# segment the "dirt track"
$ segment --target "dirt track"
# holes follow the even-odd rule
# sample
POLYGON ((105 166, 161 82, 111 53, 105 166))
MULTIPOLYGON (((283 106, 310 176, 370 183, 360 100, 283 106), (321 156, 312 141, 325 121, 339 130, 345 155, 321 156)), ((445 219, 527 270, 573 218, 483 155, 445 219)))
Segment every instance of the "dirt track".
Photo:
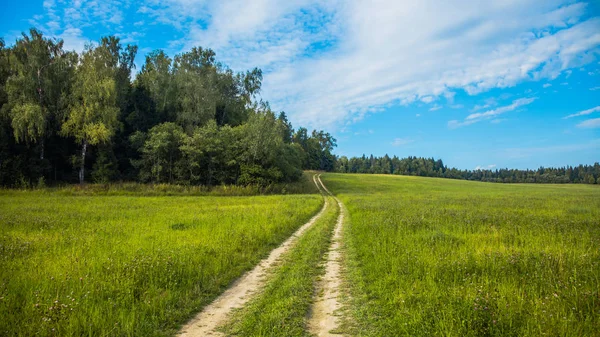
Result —
MULTIPOLYGON (((329 205, 326 200, 321 210, 308 222, 301 227, 290 237, 283 243, 279 247, 275 249, 253 269, 234 282, 232 286, 206 307, 195 317, 183 326, 178 336, 195 336, 199 337, 208 336, 222 336, 224 335, 216 330, 226 322, 231 312, 235 309, 243 307, 257 291, 263 288, 265 284, 265 276, 270 268, 272 268, 282 255, 286 253, 294 244, 298 238, 320 218, 329 205)), ((319 184, 315 174, 313 181, 321 191, 319 184)))
MULTIPOLYGON (((337 334, 329 332, 339 327, 339 323, 336 313, 340 308, 340 302, 338 299, 341 282, 341 251, 342 228, 344 221, 343 205, 338 199, 334 197, 339 207, 340 211, 334 231, 325 266, 325 274, 317 286, 316 291, 317 295, 311 311, 308 326, 310 332, 317 336, 341 336, 337 334)), ((323 184, 319 176, 318 181, 327 193, 333 196, 323 184)))

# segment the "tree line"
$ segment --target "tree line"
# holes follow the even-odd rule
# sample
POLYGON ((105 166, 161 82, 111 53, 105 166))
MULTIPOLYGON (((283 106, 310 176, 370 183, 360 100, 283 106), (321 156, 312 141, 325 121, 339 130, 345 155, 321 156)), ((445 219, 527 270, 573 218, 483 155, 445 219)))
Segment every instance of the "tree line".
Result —
POLYGON ((541 167, 537 170, 493 169, 462 170, 446 167, 441 159, 414 157, 402 158, 385 156, 381 157, 367 156, 348 158, 344 156, 337 159, 335 171, 342 173, 355 173, 388 174, 406 175, 471 180, 489 182, 512 183, 573 183, 600 184, 600 164, 589 165, 569 166, 558 168, 547 168, 541 167))
POLYGON ((63 50, 63 41, 44 37, 40 31, 32 29, 9 47, 0 38, 0 185, 11 187, 56 183, 129 181, 207 185, 230 184, 256 184, 263 185, 297 180, 305 169, 333 171, 337 159, 332 153, 337 141, 327 132, 302 128, 294 129, 284 112, 275 113, 264 100, 256 98, 261 91, 262 73, 258 68, 237 73, 217 61, 214 51, 197 47, 171 58, 161 49, 148 54, 140 71, 133 77, 138 46, 121 44, 119 38, 112 36, 104 37, 96 44, 87 45, 81 53, 63 50))

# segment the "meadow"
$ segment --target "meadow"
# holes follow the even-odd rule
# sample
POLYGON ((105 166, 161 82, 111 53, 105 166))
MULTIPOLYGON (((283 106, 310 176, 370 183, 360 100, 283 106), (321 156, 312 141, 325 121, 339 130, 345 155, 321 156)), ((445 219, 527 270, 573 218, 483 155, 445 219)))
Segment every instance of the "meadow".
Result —
MULTIPOLYGON (((23 335, 98 336, 111 335, 144 336, 173 335, 178 327, 225 289, 230 283, 251 268, 303 224, 323 206, 323 198, 316 194, 233 197, 213 196, 191 196, 185 194, 205 192, 166 188, 146 190, 147 196, 111 189, 94 188, 90 190, 68 189, 46 189, 34 191, 0 190, 0 323, 0 335, 23 335)), ((239 193, 220 189, 217 193, 239 193)))
POLYGON ((497 184, 418 177, 337 174, 323 174, 322 181, 346 205, 349 215, 344 234, 346 247, 347 283, 349 293, 352 297, 344 330, 351 336, 597 336, 600 322, 600 189, 596 186, 570 185, 530 185, 497 184))

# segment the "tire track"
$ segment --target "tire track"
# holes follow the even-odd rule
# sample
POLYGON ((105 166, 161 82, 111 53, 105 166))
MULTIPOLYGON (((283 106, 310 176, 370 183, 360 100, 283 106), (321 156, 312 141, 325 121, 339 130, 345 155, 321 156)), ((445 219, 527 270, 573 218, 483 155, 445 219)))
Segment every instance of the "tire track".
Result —
POLYGON ((334 196, 325 186, 322 182, 319 175, 318 180, 322 188, 335 199, 338 204, 340 211, 334 231, 331 243, 325 264, 325 273, 323 277, 316 287, 316 297, 311 312, 308 323, 309 332, 319 337, 326 336, 342 336, 331 332, 339 327, 339 320, 335 313, 342 307, 338 298, 340 294, 341 280, 341 251, 342 230, 344 219, 344 212, 343 205, 339 199, 334 196))
MULTIPOLYGON (((187 337, 220 336, 224 336, 221 332, 217 331, 219 327, 226 323, 231 313, 235 309, 242 308, 251 298, 255 294, 265 285, 265 276, 268 270, 274 266, 281 256, 291 249, 299 237, 309 228, 322 216, 329 205, 327 199, 325 199, 324 205, 317 215, 310 219, 310 221, 303 225, 283 243, 275 249, 253 269, 234 282, 227 290, 208 305, 198 314, 186 324, 183 326, 178 335, 187 337)), ((313 181, 323 195, 323 190, 319 185, 320 180, 314 174, 313 181)))

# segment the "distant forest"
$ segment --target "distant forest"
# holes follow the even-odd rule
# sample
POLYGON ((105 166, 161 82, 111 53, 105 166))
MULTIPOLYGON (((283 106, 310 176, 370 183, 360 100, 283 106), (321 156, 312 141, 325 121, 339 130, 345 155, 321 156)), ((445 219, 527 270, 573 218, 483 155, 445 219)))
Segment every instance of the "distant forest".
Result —
POLYGON ((263 185, 297 180, 304 169, 333 170, 336 158, 331 153, 336 144, 334 137, 323 131, 309 131, 304 128, 293 129, 284 112, 274 113, 268 103, 257 99, 262 84, 262 72, 258 69, 236 73, 217 61, 213 50, 197 47, 171 58, 159 49, 148 54, 142 67, 133 80, 134 61, 138 48, 134 45, 122 45, 116 36, 103 37, 97 44, 87 46, 82 53, 63 50, 63 41, 44 37, 40 31, 32 29, 9 47, 0 38, 0 185, 10 187, 26 187, 57 183, 129 181, 204 185, 235 184, 252 184, 263 185))
POLYGON ((367 156, 363 155, 362 157, 353 157, 349 159, 344 156, 337 159, 336 166, 336 171, 342 173, 390 174, 445 178, 506 183, 573 183, 600 184, 600 165, 597 161, 594 165, 569 166, 560 168, 547 168, 541 167, 536 170, 499 169, 460 170, 446 167, 441 159, 413 157, 403 158, 385 156, 381 157, 367 156))

